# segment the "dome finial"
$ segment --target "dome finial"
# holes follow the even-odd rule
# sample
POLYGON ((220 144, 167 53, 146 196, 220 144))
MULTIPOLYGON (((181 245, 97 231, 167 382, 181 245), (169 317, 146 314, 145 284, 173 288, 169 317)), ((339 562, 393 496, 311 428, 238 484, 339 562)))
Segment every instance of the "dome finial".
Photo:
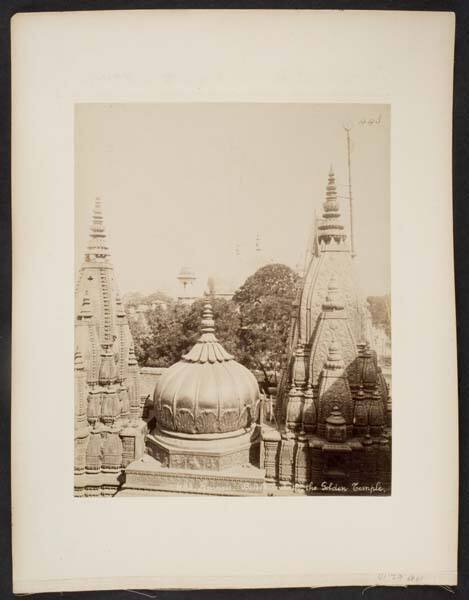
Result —
POLYGON ((211 363, 229 361, 233 360, 233 356, 226 351, 216 338, 215 333, 215 324, 211 302, 206 301, 204 305, 201 322, 201 334, 197 341, 190 351, 182 356, 182 360, 187 362, 200 363, 210 362, 211 363))
POLYGON ((212 306, 210 302, 206 302, 204 305, 202 316, 201 324, 202 326, 201 330, 202 334, 210 333, 213 334, 215 333, 215 325, 213 313, 212 306))

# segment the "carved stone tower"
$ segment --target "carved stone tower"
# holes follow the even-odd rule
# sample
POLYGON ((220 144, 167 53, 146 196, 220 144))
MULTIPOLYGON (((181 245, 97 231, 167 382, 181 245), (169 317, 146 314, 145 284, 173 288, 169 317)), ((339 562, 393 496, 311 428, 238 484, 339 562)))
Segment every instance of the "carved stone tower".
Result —
POLYGON ((76 312, 75 333, 75 495, 80 496, 114 495, 120 485, 123 470, 128 463, 143 454, 143 438, 146 425, 141 419, 142 408, 139 393, 138 370, 133 349, 133 342, 119 295, 117 284, 110 256, 103 220, 101 202, 97 198, 94 208, 89 241, 78 277, 75 293, 76 312))
POLYGON ((344 224, 337 194, 333 168, 329 172, 322 217, 315 222, 303 284, 293 308, 287 367, 282 377, 277 404, 277 428, 264 427, 262 432, 267 482, 283 487, 322 489, 320 485, 338 484, 344 489, 355 483, 380 481, 389 490, 390 452, 386 415, 388 410, 388 392, 386 383, 377 362, 376 353, 369 346, 370 318, 366 304, 358 289, 349 232, 344 224), (366 465, 381 464, 380 470, 372 472, 366 465), (381 462, 372 463, 379 456, 381 462))

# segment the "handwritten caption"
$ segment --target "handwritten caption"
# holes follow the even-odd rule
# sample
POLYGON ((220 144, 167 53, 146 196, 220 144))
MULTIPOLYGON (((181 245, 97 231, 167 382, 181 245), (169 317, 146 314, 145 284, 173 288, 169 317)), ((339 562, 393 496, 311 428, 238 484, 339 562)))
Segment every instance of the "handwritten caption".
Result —
POLYGON ((326 481, 322 481, 321 484, 315 484, 311 483, 309 487, 309 492, 333 493, 348 494, 352 493, 363 495, 373 495, 377 494, 381 495, 386 492, 385 488, 381 482, 377 482, 369 485, 361 484, 358 482, 353 482, 349 485, 342 484, 338 484, 334 482, 326 481))

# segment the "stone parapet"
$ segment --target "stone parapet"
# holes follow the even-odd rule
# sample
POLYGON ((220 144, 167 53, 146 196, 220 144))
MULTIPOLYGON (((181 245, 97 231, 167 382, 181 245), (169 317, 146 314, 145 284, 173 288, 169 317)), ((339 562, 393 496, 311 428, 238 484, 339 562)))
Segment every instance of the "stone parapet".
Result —
POLYGON ((125 482, 119 495, 127 495, 132 491, 138 490, 145 491, 148 495, 152 492, 159 495, 164 492, 182 494, 211 495, 240 496, 251 496, 264 495, 264 470, 250 465, 245 465, 227 469, 222 471, 185 469, 164 467, 159 461, 145 454, 144 458, 129 465, 125 473, 125 482))

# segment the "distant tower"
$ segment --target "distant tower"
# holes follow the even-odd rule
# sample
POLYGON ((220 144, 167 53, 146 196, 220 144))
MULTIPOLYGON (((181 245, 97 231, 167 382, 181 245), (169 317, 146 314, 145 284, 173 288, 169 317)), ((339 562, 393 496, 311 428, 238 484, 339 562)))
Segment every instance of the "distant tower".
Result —
POLYGON ((183 286, 183 290, 181 296, 178 297, 178 300, 185 303, 191 303, 195 298, 193 287, 194 283, 197 279, 196 275, 192 269, 184 265, 181 269, 177 278, 183 286))
POLYGON ((258 232, 256 236, 255 251, 254 255, 252 259, 252 263, 250 266, 250 275, 254 273, 259 269, 267 264, 271 261, 266 258, 264 251, 262 247, 260 234, 258 232))
POLYGON ((256 251, 257 253, 261 253, 262 252, 261 248, 260 237, 259 233, 257 233, 256 238, 256 251))

